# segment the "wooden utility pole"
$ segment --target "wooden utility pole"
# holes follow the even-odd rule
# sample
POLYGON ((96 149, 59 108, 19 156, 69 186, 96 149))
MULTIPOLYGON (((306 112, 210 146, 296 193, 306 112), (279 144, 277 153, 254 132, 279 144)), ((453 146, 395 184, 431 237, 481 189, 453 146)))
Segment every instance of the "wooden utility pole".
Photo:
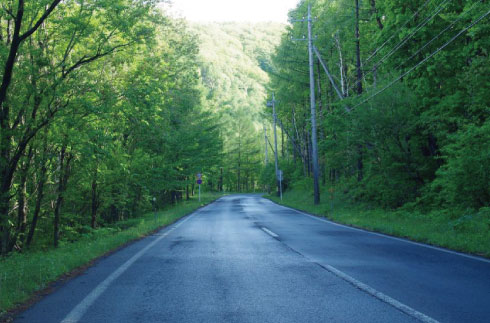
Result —
POLYGON ((275 165, 275 173, 276 177, 277 189, 278 197, 280 194, 280 184, 279 177, 278 158, 277 137, 277 132, 276 128, 277 120, 277 116, 275 108, 276 101, 275 100, 275 93, 273 93, 272 96, 272 101, 269 101, 267 105, 272 107, 273 111, 273 117, 274 123, 273 127, 274 133, 274 145, 275 165))
MULTIPOLYGON (((359 20, 359 0, 355 0, 355 26, 356 48, 356 54, 357 62, 356 66, 357 70, 357 95, 361 95, 363 91, 362 82, 362 76, 360 48, 360 43, 359 20)), ((356 179, 360 182, 363 178, 363 158, 362 145, 358 145, 358 154, 359 154, 357 162, 358 178, 356 179)))
MULTIPOLYGON (((307 150, 311 148, 311 165, 313 173, 314 187, 314 204, 320 204, 319 171, 318 154, 317 135, 316 112, 314 66, 314 49, 312 31, 313 19, 311 13, 311 4, 308 4, 308 16, 306 20, 308 24, 308 38, 307 36, 308 43, 309 65, 310 87, 310 95, 311 117, 311 146, 307 150)), ((305 18, 301 20, 292 20, 292 22, 304 22, 305 18)), ((309 168, 310 161, 308 161, 308 170, 309 168)), ((298 40, 305 40, 304 38, 298 40)))
POLYGON ((358 95, 362 94, 363 90, 362 85, 362 76, 360 48, 360 42, 359 21, 359 0, 355 0, 355 27, 356 57, 357 61, 356 65, 357 73, 357 93, 358 95))
POLYGON ((313 48, 312 25, 313 20, 311 13, 311 6, 309 3, 308 8, 308 38, 309 60, 310 88, 311 119, 312 160, 313 175, 314 183, 314 204, 320 204, 319 174, 318 154, 317 137, 316 112, 315 91, 314 68, 313 48))
POLYGON ((269 161, 268 160, 268 147, 267 143, 268 145, 267 129, 265 123, 263 126, 264 131, 265 147, 265 165, 267 165, 269 161))

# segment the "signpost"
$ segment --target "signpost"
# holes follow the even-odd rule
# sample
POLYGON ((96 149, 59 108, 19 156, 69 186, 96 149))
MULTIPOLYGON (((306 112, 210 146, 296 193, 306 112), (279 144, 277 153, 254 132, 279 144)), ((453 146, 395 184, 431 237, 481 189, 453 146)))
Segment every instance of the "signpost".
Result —
POLYGON ((278 170, 278 178, 279 184, 280 196, 282 202, 282 186, 283 176, 283 172, 282 170, 278 170))
POLYGON ((196 176, 197 180, 198 181, 196 181, 199 187, 199 202, 201 202, 201 190, 202 178, 202 174, 200 173, 199 172, 196 176))
POLYGON ((153 200, 154 214, 154 220, 156 223, 157 217, 157 208, 156 201, 156 197, 153 197, 152 202, 153 200))

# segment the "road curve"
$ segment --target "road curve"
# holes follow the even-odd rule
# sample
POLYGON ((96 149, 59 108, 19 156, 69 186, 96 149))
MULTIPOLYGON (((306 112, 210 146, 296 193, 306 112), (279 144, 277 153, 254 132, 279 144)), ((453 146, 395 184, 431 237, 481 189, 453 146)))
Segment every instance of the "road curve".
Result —
POLYGON ((61 286, 58 290, 16 317, 14 322, 285 322, 490 322, 490 262, 338 225, 275 204, 256 195, 234 195, 225 197, 151 236, 135 243, 100 261, 80 276, 61 286))

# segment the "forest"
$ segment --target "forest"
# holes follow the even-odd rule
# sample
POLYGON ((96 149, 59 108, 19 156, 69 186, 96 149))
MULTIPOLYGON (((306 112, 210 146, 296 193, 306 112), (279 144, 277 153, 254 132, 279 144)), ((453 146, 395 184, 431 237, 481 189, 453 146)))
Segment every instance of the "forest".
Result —
POLYGON ((211 111, 201 89, 197 57, 199 49, 196 36, 189 31, 184 22, 167 17, 150 1, 115 0, 71 1, 40 1, 2 1, 0 24, 2 82, 0 90, 1 160, 0 225, 2 254, 24 249, 34 243, 41 247, 75 240, 81 234, 113 222, 133 217, 181 198, 191 190, 195 174, 218 166, 222 144, 218 121, 211 111))
MULTIPOLYGON (((290 23, 267 69, 271 79, 270 89, 276 93, 278 122, 288 135, 287 155, 279 161, 285 173, 285 187, 313 192, 313 178, 309 67, 307 31, 308 4, 311 4, 314 54, 313 66, 316 107, 320 191, 335 192, 353 203, 365 203, 374 207, 392 210, 402 207, 427 212, 434 210, 445 212, 452 218, 475 217, 490 225, 490 103, 489 88, 490 8, 487 1, 383 0, 360 1, 356 0, 301 1, 290 13, 290 23)), ((270 186, 275 187, 274 170, 272 165, 266 174, 270 186)))
POLYGON ((488 54, 490 29, 488 3, 484 1, 416 0, 408 3, 396 0, 332 0, 301 1, 290 13, 290 24, 268 23, 191 23, 167 15, 157 2, 140 0, 24 1, 4 1, 0 15, 0 58, 2 78, 0 89, 0 173, 0 253, 28 250, 31 245, 41 249, 74 241, 86 233, 190 198, 195 193, 195 173, 203 173, 205 191, 250 192, 275 191, 274 152, 278 155, 280 169, 284 171, 284 189, 313 194, 313 157, 307 29, 308 5, 311 5, 313 42, 315 50, 313 64, 320 191, 337 193, 353 203, 365 203, 384 209, 412 208, 427 212, 440 209, 456 218, 478 214, 488 219, 490 199, 490 146, 488 54), (265 106, 274 92, 276 100, 278 150, 274 151, 272 108, 265 106))
POLYGON ((205 92, 206 99, 213 104, 213 111, 220 121, 220 132, 223 139, 223 145, 222 174, 207 174, 211 178, 218 178, 219 186, 213 186, 216 180, 207 182, 210 189, 221 191, 244 192, 262 191, 263 184, 260 180, 260 173, 264 166, 264 149, 263 128, 271 126, 269 116, 265 114, 265 104, 270 78, 263 67, 270 65, 272 53, 279 44, 285 25, 277 23, 234 23, 191 23, 191 30, 197 34, 200 42, 199 65, 202 82, 205 92))
POLYGON ((278 202, 345 224, 489 257, 490 253, 490 63, 490 5, 488 1, 462 0, 301 0, 289 13, 289 23, 191 22, 172 16, 158 0, 0 0, 0 316, 27 301, 54 281, 129 243, 174 222, 224 194, 256 192, 278 202), (196 188, 197 173, 203 175, 203 184, 196 188))
POLYGON ((258 63, 269 64, 273 49, 279 44, 284 24, 211 24, 204 26, 169 16, 157 1, 129 0, 39 1, 3 1, 0 13, 0 57, 2 80, 0 91, 0 116, 1 134, 0 249, 3 256, 13 251, 42 250, 72 242, 115 223, 138 217, 148 212, 173 205, 195 194, 195 174, 202 173, 204 177, 203 189, 211 191, 252 191, 260 189, 258 179, 262 165, 262 118, 268 76, 258 63))

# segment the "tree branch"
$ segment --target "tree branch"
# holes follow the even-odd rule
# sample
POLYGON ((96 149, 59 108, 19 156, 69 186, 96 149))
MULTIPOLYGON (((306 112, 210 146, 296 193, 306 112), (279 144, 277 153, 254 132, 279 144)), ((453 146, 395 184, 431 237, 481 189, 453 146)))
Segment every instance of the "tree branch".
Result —
MULTIPOLYGON (((48 8, 35 24, 27 31, 21 36, 20 35, 20 40, 21 42, 26 39, 34 33, 42 24, 48 17, 52 12, 58 5, 62 0, 53 0, 49 7, 48 8)), ((23 2, 23 0, 19 0, 19 2, 23 2)))
POLYGON ((111 54, 117 51, 118 49, 130 46, 133 43, 125 43, 127 44, 122 44, 115 46, 109 50, 105 52, 101 53, 98 51, 94 56, 88 57, 85 55, 80 58, 77 62, 64 72, 62 74, 62 78, 65 78, 72 72, 83 65, 90 63, 96 60, 111 54))

